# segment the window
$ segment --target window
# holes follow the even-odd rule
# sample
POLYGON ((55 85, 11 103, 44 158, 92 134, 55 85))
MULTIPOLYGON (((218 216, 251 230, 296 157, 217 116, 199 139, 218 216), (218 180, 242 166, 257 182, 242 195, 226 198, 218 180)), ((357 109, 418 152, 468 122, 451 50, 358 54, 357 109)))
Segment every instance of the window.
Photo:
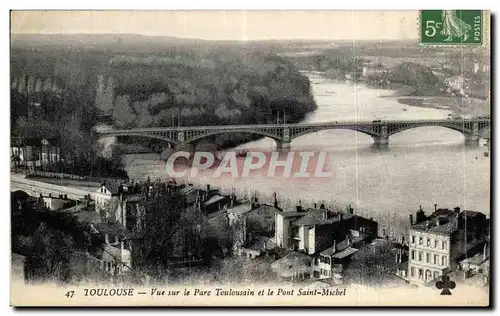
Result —
POLYGON ((423 269, 420 268, 419 271, 419 279, 423 279, 424 278, 424 274, 423 269))
POLYGON ((426 242, 427 247, 431 247, 431 239, 429 238, 427 238, 427 244, 426 242))
POLYGON ((430 253, 427 252, 426 255, 426 263, 430 263, 430 253))
POLYGON ((411 253, 411 259, 414 260, 415 260, 415 250, 412 250, 411 253))
POLYGON ((411 277, 415 277, 415 268, 413 267, 412 266, 410 270, 411 276, 411 277))
POLYGON ((446 242, 444 241, 442 241, 442 246, 441 244, 442 248, 441 246, 442 249, 446 249, 446 242))
POLYGON ((447 257, 446 256, 442 256, 442 266, 447 266, 447 257))
POLYGON ((103 189, 102 186, 100 191, 102 192, 100 193, 103 193, 103 189))
POLYGON ((434 257, 433 264, 437 264, 435 265, 439 264, 439 259, 438 255, 434 255, 434 257))
POLYGON ((434 240, 434 248, 438 248, 438 240, 434 240))
POLYGON ((419 245, 423 245, 423 237, 419 237, 419 245))
POLYGON ((415 243, 415 237, 413 234, 411 237, 411 243, 415 243))
POLYGON ((419 250, 418 257, 418 261, 423 261, 423 253, 420 251, 419 250))
POLYGON ((437 279, 439 276, 439 272, 435 271, 434 272, 434 279, 437 279))

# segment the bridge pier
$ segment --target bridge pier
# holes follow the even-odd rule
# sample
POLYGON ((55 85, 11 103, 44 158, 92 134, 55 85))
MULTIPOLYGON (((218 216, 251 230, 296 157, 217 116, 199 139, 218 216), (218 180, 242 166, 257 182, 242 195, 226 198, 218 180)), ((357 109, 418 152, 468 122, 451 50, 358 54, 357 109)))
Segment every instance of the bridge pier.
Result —
POLYGON ((464 134, 464 144, 468 146, 479 146, 480 135, 470 134, 464 134))
POLYGON ((276 145, 276 149, 280 151, 285 151, 285 152, 290 150, 291 146, 291 141, 275 140, 276 145))
POLYGON ((372 144, 376 147, 388 147, 389 141, 389 137, 387 136, 372 136, 373 140, 374 140, 374 144, 372 144))

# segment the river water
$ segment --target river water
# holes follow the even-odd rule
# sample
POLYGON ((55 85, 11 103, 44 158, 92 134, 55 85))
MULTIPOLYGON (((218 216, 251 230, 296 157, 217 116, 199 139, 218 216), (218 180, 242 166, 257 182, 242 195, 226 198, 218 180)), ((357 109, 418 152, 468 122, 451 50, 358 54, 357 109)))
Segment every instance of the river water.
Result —
MULTIPOLYGON (((397 234, 407 225, 408 214, 415 212, 420 204, 429 214, 435 206, 452 208, 456 206, 490 215, 490 159, 484 156, 485 147, 464 147, 461 133, 441 127, 423 127, 405 131, 391 136, 388 150, 378 150, 371 146, 373 141, 370 136, 349 130, 339 130, 323 131, 303 136, 293 140, 291 151, 311 150, 329 152, 333 177, 328 179, 311 179, 299 181, 258 176, 241 179, 214 179, 203 173, 196 180, 200 183, 209 183, 224 189, 236 188, 240 192, 260 191, 261 200, 268 200, 273 192, 277 192, 281 204, 290 205, 300 198, 303 204, 321 203, 341 207, 351 204, 359 214, 379 220, 380 229, 386 228, 388 234, 397 234)), ((409 120, 422 119, 446 119, 450 111, 402 105, 390 97, 395 91, 371 88, 357 84, 328 80, 319 74, 308 73, 318 109, 307 117, 303 122, 320 122, 325 121, 391 119, 409 120)), ((164 164, 156 155, 125 155, 125 163, 129 177, 137 179, 167 177, 164 164)), ((245 148, 272 150, 275 145, 273 140, 266 138, 239 146, 245 148)))

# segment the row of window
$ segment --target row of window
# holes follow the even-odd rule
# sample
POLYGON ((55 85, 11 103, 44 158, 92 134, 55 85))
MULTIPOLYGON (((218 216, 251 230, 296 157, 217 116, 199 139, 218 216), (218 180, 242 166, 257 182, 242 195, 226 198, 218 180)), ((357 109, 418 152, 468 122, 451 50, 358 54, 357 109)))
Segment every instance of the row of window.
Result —
MULTIPOLYGON (((428 247, 434 248, 438 249, 440 246, 440 249, 445 250, 447 249, 447 240, 439 242, 439 240, 422 236, 418 238, 418 245, 425 245, 428 247)), ((416 236, 412 234, 411 239, 411 243, 414 244, 416 243, 416 236)))
POLYGON ((415 250, 411 250, 411 260, 415 260, 421 262, 431 263, 435 265, 447 266, 448 264, 448 260, 447 256, 440 256, 436 254, 433 254, 428 252, 418 251, 418 258, 417 255, 417 251, 415 250), (424 254, 425 256, 425 262, 424 259, 424 254))
MULTIPOLYGON (((418 279, 423 280, 427 281, 426 282, 436 279, 440 276, 440 272, 436 271, 432 272, 432 271, 427 269, 424 273, 424 269, 420 268, 418 268, 418 279)), ((416 269, 415 267, 411 267, 410 270, 410 274, 411 278, 415 278, 416 276, 416 269)))
POLYGON ((330 277, 331 275, 331 271, 326 269, 320 269, 320 274, 324 276, 330 277))

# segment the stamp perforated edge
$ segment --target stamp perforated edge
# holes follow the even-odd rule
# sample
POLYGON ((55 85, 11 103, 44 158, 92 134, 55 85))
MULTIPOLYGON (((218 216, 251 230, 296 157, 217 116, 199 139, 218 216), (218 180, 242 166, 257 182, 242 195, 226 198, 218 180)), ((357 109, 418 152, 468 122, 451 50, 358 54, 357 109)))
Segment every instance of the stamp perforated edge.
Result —
POLYGON ((490 20, 491 14, 490 10, 483 10, 481 9, 483 21, 482 40, 482 44, 472 44, 468 43, 460 44, 452 43, 454 44, 432 43, 422 43, 422 39, 421 36, 422 34, 420 29, 421 25, 421 16, 422 10, 419 10, 417 21, 417 29, 419 33, 419 47, 437 47, 460 48, 471 48, 488 47, 490 39, 489 35, 490 33, 490 20))

